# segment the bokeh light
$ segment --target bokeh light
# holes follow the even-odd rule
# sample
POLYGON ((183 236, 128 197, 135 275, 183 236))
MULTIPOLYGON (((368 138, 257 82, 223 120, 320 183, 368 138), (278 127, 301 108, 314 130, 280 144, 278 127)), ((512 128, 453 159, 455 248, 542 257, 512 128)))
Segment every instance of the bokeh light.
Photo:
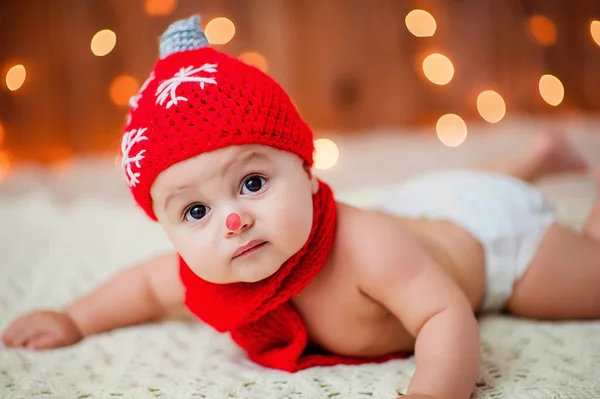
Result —
POLYGON ((234 37, 236 29, 234 23, 230 19, 223 17, 217 17, 208 22, 205 29, 205 33, 208 40, 210 44, 216 45, 220 45, 228 43, 234 37))
POLYGON ((439 85, 446 85, 452 80, 454 73, 454 68, 452 63, 448 57, 439 53, 434 53, 427 56, 424 60, 422 65, 425 76, 433 83, 439 85))
POLYGON ((257 52, 250 51, 240 54, 239 58, 246 64, 254 66, 262 71, 266 73, 268 70, 268 62, 264 56, 257 52))
POLYGON ((593 39, 598 46, 600 46, 600 21, 595 20, 590 23, 590 32, 593 39))
POLYGON ((419 37, 429 37, 433 36, 435 32, 437 27, 436 22, 433 16, 429 12, 420 9, 416 9, 411 11, 406 15, 405 19, 405 23, 407 28, 414 36, 419 37))
POLYGON ((314 167, 323 170, 332 168, 337 162, 339 158, 339 151, 335 143, 330 140, 325 138, 321 138, 314 141, 315 150, 314 159, 314 167))
POLYGON ((541 77, 539 81, 539 90, 540 94, 544 101, 553 106, 557 106, 563 101, 564 97, 564 87, 561 81, 556 77, 550 74, 546 74, 541 77))
POLYGON ((121 107, 129 107, 129 99, 137 93, 140 87, 139 83, 134 77, 126 75, 120 75, 114 79, 111 83, 109 87, 109 95, 112 102, 121 107))
POLYGON ((93 37, 91 41, 90 47, 93 54, 97 56, 104 56, 108 54, 113 50, 116 45, 117 38, 115 33, 107 28, 96 33, 93 37))
POLYGON ((148 15, 155 16, 165 16, 169 15, 174 11, 177 6, 178 2, 177 0, 145 0, 145 11, 148 15))
POLYGON ((462 118, 455 114, 445 114, 439 118, 436 124, 436 130, 439 140, 445 145, 449 147, 456 147, 462 144, 465 140, 467 136, 467 128, 466 124, 462 118))
POLYGON ((0 181, 6 179, 9 174, 10 170, 10 160, 8 156, 9 155, 4 152, 0 152, 0 181))
POLYGON ((7 88, 11 91, 15 91, 19 89, 24 83, 26 78, 26 68, 21 64, 17 64, 19 65, 15 65, 9 69, 6 75, 6 84, 7 88))
POLYGON ((556 41, 557 35, 557 31, 554 23, 548 18, 544 16, 540 15, 535 15, 529 18, 528 23, 529 32, 533 41, 539 45, 544 46, 549 46, 553 45, 556 41))
POLYGON ((506 113, 506 105, 504 100, 500 94, 492 90, 487 90, 480 93, 477 98, 477 109, 482 118, 488 122, 492 123, 496 123, 503 119, 506 113))

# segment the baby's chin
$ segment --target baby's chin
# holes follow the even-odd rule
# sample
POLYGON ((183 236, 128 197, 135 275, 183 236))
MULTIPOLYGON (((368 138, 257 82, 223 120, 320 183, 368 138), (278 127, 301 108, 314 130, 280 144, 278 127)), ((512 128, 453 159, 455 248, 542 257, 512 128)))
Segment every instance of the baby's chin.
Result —
POLYGON ((255 262, 250 262, 234 266, 234 271, 236 282, 254 283, 263 280, 267 279, 273 275, 281 268, 282 264, 267 265, 265 262, 256 264, 251 264, 255 262))
POLYGON ((195 269, 194 265, 187 263, 190 267, 199 277, 208 282, 215 284, 254 283, 267 279, 275 274, 300 248, 289 251, 291 248, 286 248, 288 251, 282 251, 275 246, 272 242, 268 242, 261 250, 241 257, 229 260, 227 264, 223 264, 206 269, 201 267, 195 269), (201 270, 208 271, 214 271, 219 270, 223 272, 215 275, 202 275, 201 270))
POLYGON ((265 262, 258 263, 252 262, 239 263, 238 265, 232 265, 229 276, 222 276, 218 277, 214 276, 206 276, 194 270, 194 267, 190 265, 190 267, 197 276, 210 283, 223 285, 237 283, 255 283, 259 281, 267 279, 273 275, 281 268, 282 264, 269 265, 265 265, 265 262))

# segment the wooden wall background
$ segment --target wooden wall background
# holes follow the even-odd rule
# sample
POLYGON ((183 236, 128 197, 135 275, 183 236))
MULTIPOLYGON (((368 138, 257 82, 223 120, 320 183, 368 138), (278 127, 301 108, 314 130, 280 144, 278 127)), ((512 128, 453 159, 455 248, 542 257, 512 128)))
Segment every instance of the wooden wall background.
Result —
POLYGON ((507 104, 507 115, 531 114, 594 113, 600 109, 600 47, 593 42, 589 30, 590 20, 600 19, 600 0, 453 0, 179 0, 173 12, 166 16, 149 16, 144 10, 146 0, 0 0, 0 122, 4 130, 4 142, 0 149, 15 159, 51 162, 79 153, 115 151, 118 147, 126 109, 115 105, 109 98, 108 87, 117 75, 128 74, 143 82, 157 56, 157 38, 173 20, 200 13, 205 23, 216 16, 226 16, 236 24, 236 35, 228 44, 218 47, 233 55, 250 50, 259 52, 267 58, 270 73, 287 89, 303 116, 316 131, 332 130, 363 134, 370 129, 421 125, 432 126, 443 113, 456 112, 466 120, 481 120, 475 106, 475 97, 482 89, 493 89, 501 93, 507 104), (437 50, 449 56, 455 67, 454 79, 448 86, 437 86, 424 79, 421 67, 423 56, 437 50), (536 14, 545 15, 554 22, 558 33, 556 43, 548 47, 539 46, 527 37, 527 18, 536 14), (418 38, 410 34, 404 23, 405 15, 414 8, 426 9, 437 19, 437 32, 432 38, 418 38), (551 107, 539 98, 537 81, 544 72, 559 76, 565 87, 565 99, 559 107, 551 107), (104 57, 95 57, 90 50, 90 40, 97 31, 108 28, 117 33, 117 44, 113 52, 104 57), (27 80, 21 89, 11 93, 3 82, 7 68, 20 62, 27 67, 27 80))

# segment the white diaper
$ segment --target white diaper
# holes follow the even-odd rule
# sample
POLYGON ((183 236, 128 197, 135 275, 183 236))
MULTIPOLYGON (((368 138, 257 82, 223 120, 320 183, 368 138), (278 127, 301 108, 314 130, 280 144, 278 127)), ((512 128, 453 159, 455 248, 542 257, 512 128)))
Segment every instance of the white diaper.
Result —
POLYGON ((377 209, 393 214, 406 217, 449 220, 469 231, 480 243, 485 250, 486 273, 486 291, 482 310, 487 311, 501 309, 512 294, 513 285, 522 276, 535 254, 542 237, 550 225, 556 221, 556 213, 548 201, 532 186, 519 180, 502 175, 471 170, 452 170, 427 174, 405 183, 385 195, 377 209))

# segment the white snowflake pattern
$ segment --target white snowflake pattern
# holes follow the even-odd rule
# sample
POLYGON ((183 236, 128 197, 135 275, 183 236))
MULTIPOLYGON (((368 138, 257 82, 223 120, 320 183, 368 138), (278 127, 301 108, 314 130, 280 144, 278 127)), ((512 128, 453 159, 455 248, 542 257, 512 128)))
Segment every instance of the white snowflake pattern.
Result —
POLYGON ((151 81, 155 79, 155 75, 153 71, 145 81, 141 87, 136 95, 132 96, 129 100, 129 104, 131 108, 129 114, 128 112, 127 120, 127 124, 128 126, 131 122, 132 116, 132 112, 137 109, 139 105, 138 103, 142 96, 142 94, 145 90, 151 81))
POLYGON ((182 96, 177 96, 176 91, 179 86, 183 83, 190 82, 198 82, 202 90, 206 84, 217 84, 217 83, 214 77, 199 76, 192 76, 200 72, 215 73, 217 72, 217 64, 212 64, 206 63, 198 68, 194 68, 194 66, 189 66, 186 68, 181 68, 173 77, 162 82, 157 89, 156 94, 157 98, 156 103, 164 107, 164 102, 169 98, 170 98, 166 105, 167 110, 173 105, 177 105, 179 101, 188 101, 188 99, 182 96))
POLYGON ((155 76, 154 72, 152 72, 143 84, 136 95, 131 97, 129 101, 129 105, 133 108, 135 109, 138 107, 138 103, 142 96, 143 91, 146 89, 151 81, 154 80, 155 76))
POLYGON ((135 187, 139 182, 140 173, 132 171, 132 163, 139 169, 141 166, 140 161, 145 158, 144 154, 146 150, 142 150, 133 156, 130 154, 133 146, 137 143, 149 139, 143 134, 148 128, 141 128, 139 129, 133 129, 125 133, 123 136, 121 148, 122 153, 121 166, 127 182, 130 187, 135 187))

